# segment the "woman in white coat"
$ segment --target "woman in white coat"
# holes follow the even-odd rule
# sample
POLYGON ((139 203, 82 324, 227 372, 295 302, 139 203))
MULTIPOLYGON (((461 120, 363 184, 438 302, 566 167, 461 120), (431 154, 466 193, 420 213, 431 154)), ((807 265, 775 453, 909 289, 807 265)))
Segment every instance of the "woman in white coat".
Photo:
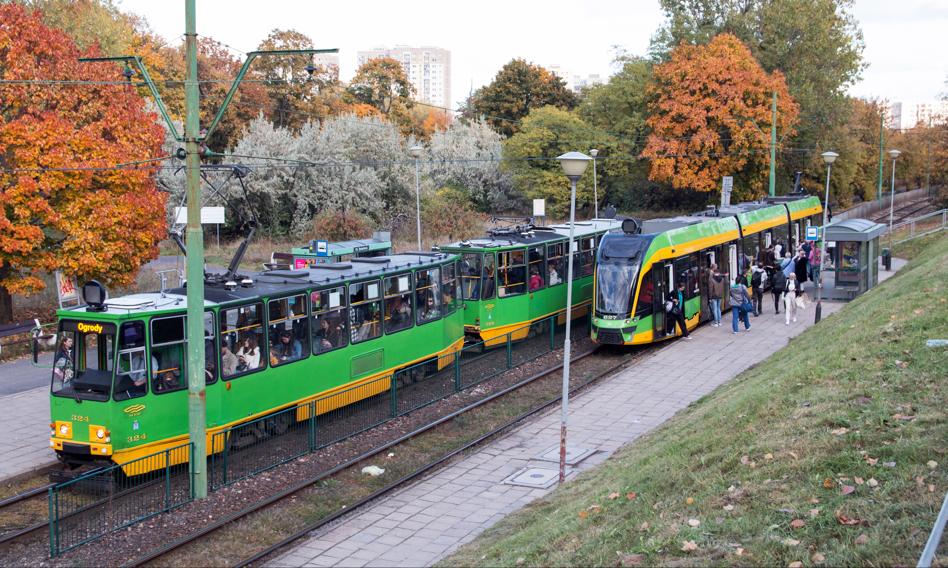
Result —
POLYGON ((791 321, 796 322, 797 320, 796 316, 797 310, 796 298, 797 294, 798 286, 795 273, 791 271, 787 279, 786 288, 784 295, 785 319, 785 325, 789 326, 791 321))

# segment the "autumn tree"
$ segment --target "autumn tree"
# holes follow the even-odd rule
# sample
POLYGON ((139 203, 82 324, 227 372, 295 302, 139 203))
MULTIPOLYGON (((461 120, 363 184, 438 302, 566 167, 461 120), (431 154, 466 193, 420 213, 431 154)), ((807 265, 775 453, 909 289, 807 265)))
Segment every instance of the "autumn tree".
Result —
POLYGON ((154 114, 146 112, 144 102, 133 88, 108 83, 121 79, 114 66, 81 64, 78 57, 99 55, 95 48, 81 52, 64 32, 46 27, 36 12, 15 4, 1 4, 0 13, 0 77, 4 80, 88 80, 96 83, 75 85, 30 83, 7 83, 0 86, 0 321, 12 320, 12 294, 28 294, 44 288, 43 273, 59 269, 82 280, 95 277, 115 285, 130 285, 140 265, 157 254, 156 242, 165 235, 164 195, 156 190, 150 166, 115 168, 115 164, 158 157, 163 134, 154 114))
POLYGON ((462 114, 468 119, 484 119, 507 138, 520 130, 520 121, 534 109, 550 106, 568 110, 574 108, 578 101, 576 95, 566 88, 564 80, 541 66, 530 63, 523 59, 514 59, 501 68, 491 83, 475 91, 466 104, 462 114))
POLYGON ((763 190, 767 172, 772 93, 777 92, 779 102, 777 127, 779 136, 792 136, 799 109, 789 95, 783 76, 778 72, 768 74, 762 70, 747 48, 732 34, 720 34, 705 46, 683 44, 674 50, 669 61, 655 67, 652 86, 648 89, 651 99, 647 124, 652 130, 642 155, 650 160, 650 179, 671 182, 674 187, 713 191, 718 188, 722 176, 737 175, 735 186, 737 197, 759 195, 763 190))
POLYGON ((415 89, 409 80, 401 63, 394 58, 384 57, 369 60, 359 67, 346 89, 346 101, 352 105, 357 115, 366 116, 372 114, 363 107, 368 107, 398 126, 403 133, 407 134, 411 132, 412 122, 410 111, 414 106, 415 89))
MULTIPOLYGON (((342 85, 339 79, 339 66, 314 63, 310 56, 300 55, 258 58, 252 65, 252 76, 264 82, 266 92, 270 102, 270 113, 276 126, 297 130, 308 120, 322 120, 329 116, 345 112, 349 109, 342 99, 342 85)), ((257 49, 261 51, 313 49, 313 43, 309 37, 295 30, 277 30, 272 31, 257 49)))

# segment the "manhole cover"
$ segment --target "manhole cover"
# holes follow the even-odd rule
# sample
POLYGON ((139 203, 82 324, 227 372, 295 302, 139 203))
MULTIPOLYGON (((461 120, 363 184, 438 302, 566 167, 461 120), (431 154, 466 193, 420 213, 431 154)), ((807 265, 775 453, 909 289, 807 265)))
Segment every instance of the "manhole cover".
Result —
POLYGON ((505 479, 502 483, 506 484, 545 489, 554 485, 558 480, 559 472, 555 470, 540 468, 524 468, 505 479))
MULTIPOLYGON (((579 463, 593 454, 595 450, 591 449, 571 447, 567 444, 566 455, 566 464, 573 466, 579 463)), ((542 461, 559 462, 560 458, 560 449, 559 444, 548 448, 538 455, 535 459, 542 461)))

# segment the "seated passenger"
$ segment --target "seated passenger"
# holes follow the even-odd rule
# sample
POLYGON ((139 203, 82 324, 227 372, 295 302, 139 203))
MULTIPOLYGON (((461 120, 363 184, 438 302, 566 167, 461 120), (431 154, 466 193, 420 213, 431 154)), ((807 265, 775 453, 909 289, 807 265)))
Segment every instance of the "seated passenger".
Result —
POLYGON ((242 372, 257 369, 260 365, 261 354, 257 344, 256 338, 249 336, 243 339, 240 349, 237 351, 238 364, 236 368, 237 372, 242 372))
POLYGON ((552 262, 549 266, 549 285, 551 286, 556 285, 562 282, 561 278, 558 271, 558 263, 552 262))
POLYGON ((285 330, 280 333, 278 342, 275 346, 278 362, 278 364, 299 359, 302 357, 302 345, 300 341, 294 338, 289 330, 285 330))
POLYGON ((227 345, 223 344, 222 343, 221 350, 222 371, 224 376, 230 376, 236 373, 236 370, 239 363, 238 358, 230 349, 227 345))
POLYGON ((169 370, 162 372, 160 378, 155 381, 154 387, 155 393, 167 392, 177 390, 180 386, 180 384, 177 376, 173 370, 169 370))
POLYGON ((429 296, 425 304, 422 309, 420 320, 423 321, 430 321, 440 317, 440 311, 436 305, 434 297, 429 296))
POLYGON ((536 268, 531 268, 531 274, 529 282, 529 290, 532 292, 539 289, 543 287, 543 281, 536 268))
POLYGON ((397 296, 389 300, 389 315, 389 326, 396 328, 400 327, 408 322, 408 318, 410 318, 411 310, 409 306, 403 301, 401 296, 397 296))

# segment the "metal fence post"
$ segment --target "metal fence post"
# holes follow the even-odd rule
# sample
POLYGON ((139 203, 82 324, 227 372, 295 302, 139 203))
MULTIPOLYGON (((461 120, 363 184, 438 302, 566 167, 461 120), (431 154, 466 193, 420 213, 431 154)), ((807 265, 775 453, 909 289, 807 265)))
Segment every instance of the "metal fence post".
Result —
POLYGON ((53 557, 57 555, 58 548, 55 534, 58 523, 58 505, 55 503, 58 499, 58 494, 54 485, 49 490, 48 496, 49 534, 49 542, 50 556, 53 557))
POLYGON ((316 450, 316 427, 317 429, 316 416, 316 400, 310 402, 310 415, 308 433, 309 451, 312 452, 316 450))
POLYGON ((222 441, 223 446, 222 451, 221 482, 221 486, 225 486, 227 484, 228 476, 228 466, 229 448, 231 447, 230 438, 233 434, 233 428, 224 431, 224 438, 222 441))
POLYGON ((507 333, 506 350, 506 364, 508 370, 512 368, 512 332, 507 333))
POLYGON ((165 512, 171 509, 171 488, 170 465, 171 457, 170 452, 173 450, 165 450, 164 454, 165 460, 165 512))
POLYGON ((549 346, 550 352, 555 351, 555 339, 556 315, 554 315, 549 318, 550 323, 549 328, 550 335, 549 346))
POLYGON ((390 393, 391 391, 390 404, 391 408, 390 409, 391 417, 393 418, 397 416, 397 381, 396 372, 391 375, 390 393))
POLYGON ((463 351, 455 351, 454 354, 454 373, 455 391, 460 393, 461 389, 461 384, 460 361, 460 353, 463 351))

